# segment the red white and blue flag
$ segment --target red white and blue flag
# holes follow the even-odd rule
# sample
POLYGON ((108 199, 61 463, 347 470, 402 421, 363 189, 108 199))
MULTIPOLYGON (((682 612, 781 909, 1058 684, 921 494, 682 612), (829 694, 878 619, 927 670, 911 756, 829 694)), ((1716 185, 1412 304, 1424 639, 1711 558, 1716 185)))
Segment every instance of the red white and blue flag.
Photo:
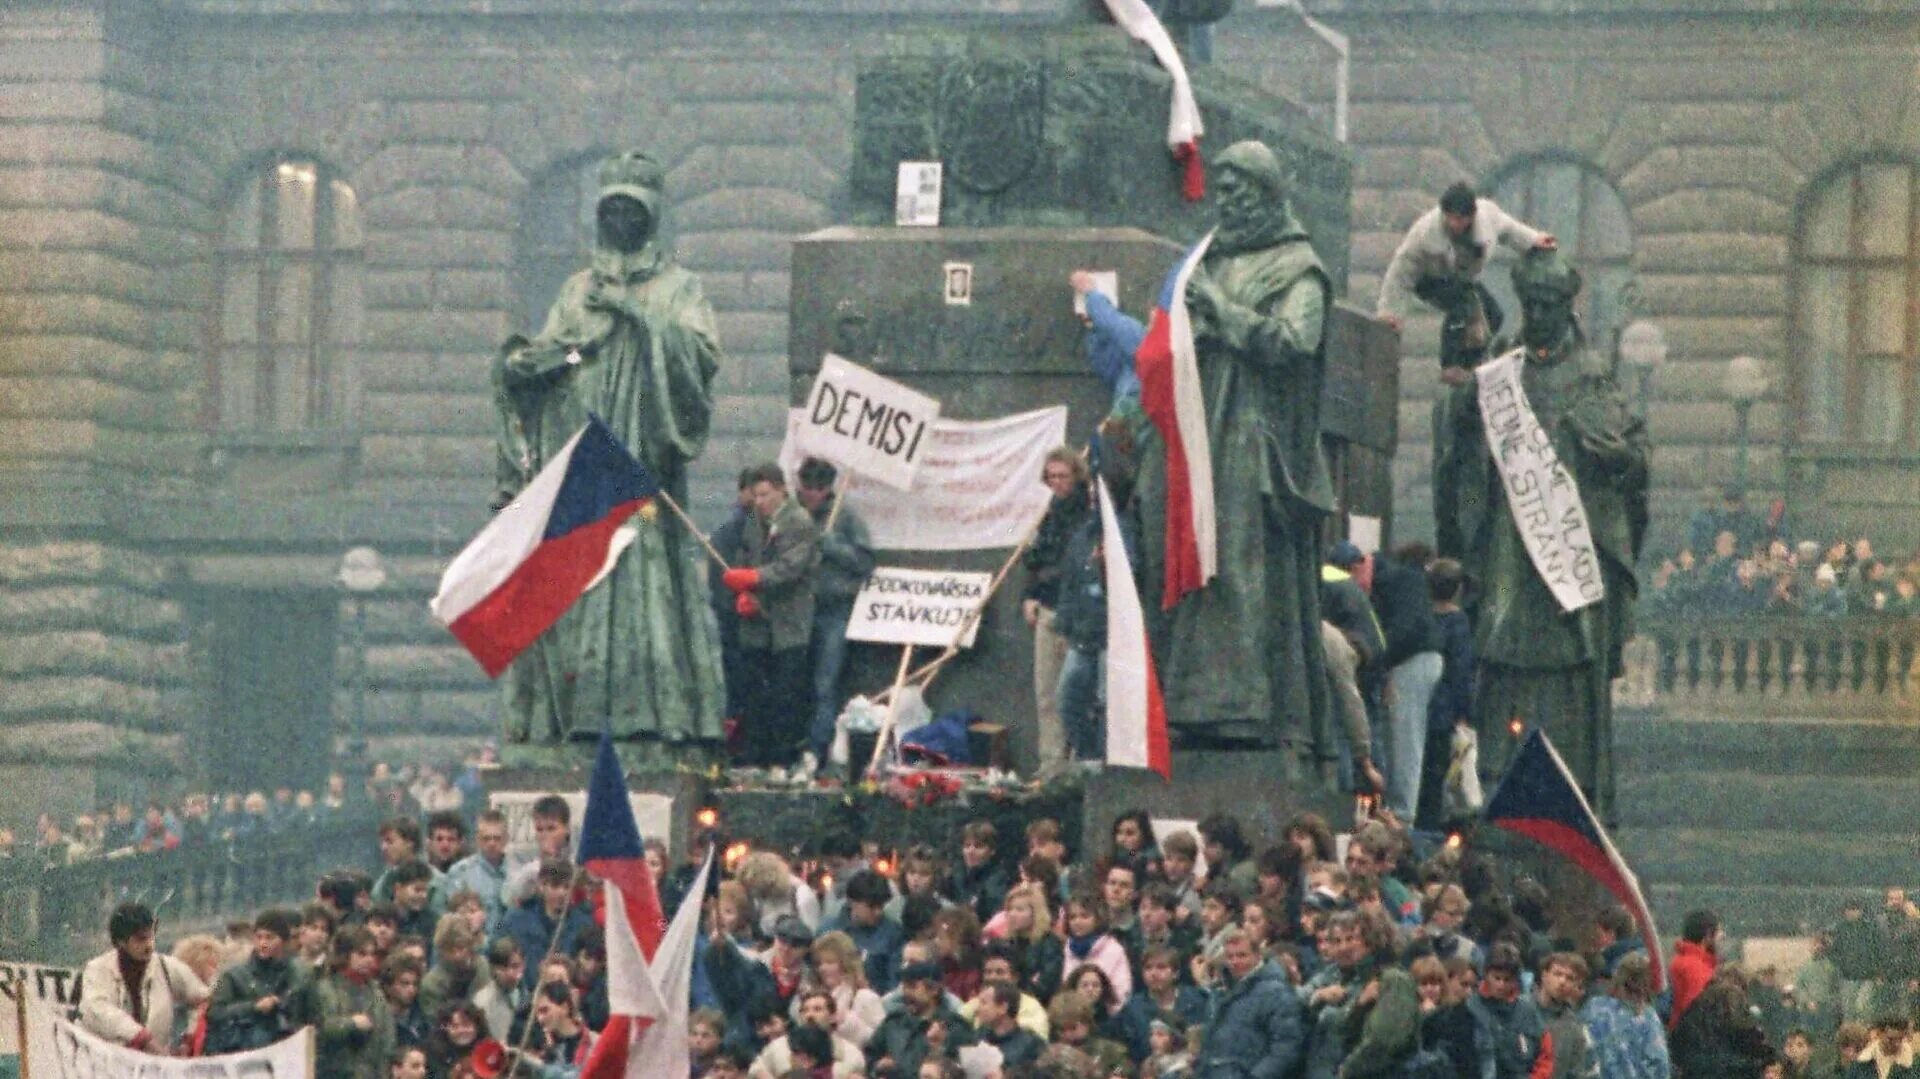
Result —
POLYGON ((658 483, 595 416, 449 564, 430 609, 494 678, 559 619, 579 597, 609 574, 635 533, 622 525, 659 493, 658 483))
POLYGON ((1102 520, 1102 539, 1107 607, 1107 635, 1105 659, 1106 732, 1106 763, 1113 765, 1148 769, 1171 781, 1170 745, 1164 702, 1148 643, 1145 618, 1119 522, 1103 479, 1097 487, 1102 520))
POLYGON ((1654 919, 1638 881, 1597 818, 1564 761, 1541 730, 1535 727, 1524 740, 1483 810, 1483 818, 1491 825, 1530 838, 1570 860, 1626 907, 1641 932, 1650 957, 1655 993, 1663 987, 1666 964, 1654 919))
POLYGON ((1176 161, 1183 166, 1182 191, 1187 201, 1198 201, 1205 193, 1204 165, 1197 146, 1204 127, 1183 59, 1163 24, 1145 0, 1105 0, 1110 16, 1133 38, 1148 46, 1168 74, 1173 85, 1166 141, 1176 161))
POLYGON ((644 858, 644 850, 624 778, 609 735, 603 732, 589 786, 578 857, 583 866, 603 882, 608 972, 609 1020, 581 1068, 580 1079, 652 1079, 687 1075, 686 1029, 691 966, 706 870, 669 927, 665 924, 657 887, 644 858))
POLYGON ((1168 278, 1135 357, 1136 373, 1142 385, 1141 405, 1165 443, 1166 490, 1165 517, 1165 558, 1161 602, 1163 609, 1171 609, 1182 597, 1205 586, 1217 573, 1217 546, 1213 470, 1206 415, 1186 291, 1214 236, 1210 233, 1186 255, 1168 278))

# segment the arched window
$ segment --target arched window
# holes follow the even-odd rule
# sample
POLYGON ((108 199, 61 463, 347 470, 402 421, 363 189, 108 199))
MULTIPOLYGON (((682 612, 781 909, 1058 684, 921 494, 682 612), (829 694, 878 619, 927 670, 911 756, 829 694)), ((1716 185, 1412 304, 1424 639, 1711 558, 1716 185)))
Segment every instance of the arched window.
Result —
POLYGON ((241 179, 227 209, 221 253, 222 275, 212 396, 219 429, 230 431, 300 431, 341 427, 346 424, 346 360, 359 338, 362 307, 362 225, 354 190, 313 159, 285 158, 258 165, 241 179))
MULTIPOLYGON (((1625 203, 1613 185, 1594 167, 1571 157, 1548 156, 1527 159, 1501 168, 1483 192, 1518 219, 1554 235, 1565 254, 1581 272, 1584 284, 1578 310, 1589 342, 1597 350, 1612 351, 1616 336, 1631 314, 1626 310, 1633 244, 1632 226, 1625 203)), ((1517 332, 1519 311, 1508 273, 1514 255, 1501 248, 1483 280, 1506 310, 1505 332, 1517 332)))
POLYGON ((589 151, 561 160, 534 179, 528 190, 516 240, 514 280, 515 312, 519 331, 531 335, 539 331, 560 288, 571 275, 586 266, 594 242, 598 167, 605 154, 589 151))
POLYGON ((1920 194, 1913 163, 1883 159, 1859 161, 1830 174, 1811 188, 1801 205, 1795 240, 1795 301, 1796 383, 1802 436, 1812 441, 1912 442, 1915 416, 1916 326, 1920 312, 1920 246, 1914 242, 1915 200, 1920 194))

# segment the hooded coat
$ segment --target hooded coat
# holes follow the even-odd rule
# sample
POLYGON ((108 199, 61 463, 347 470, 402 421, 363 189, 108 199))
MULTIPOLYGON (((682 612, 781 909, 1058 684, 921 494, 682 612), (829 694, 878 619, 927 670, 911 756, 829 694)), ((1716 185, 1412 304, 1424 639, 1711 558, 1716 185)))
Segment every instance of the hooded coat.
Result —
MULTIPOLYGON (((567 280, 537 337, 509 339, 495 366, 495 392, 500 418, 497 503, 510 499, 596 414, 656 479, 664 493, 685 504, 688 466, 705 448, 712 416, 712 381, 723 360, 714 317, 695 276, 669 262, 657 241, 662 179, 659 166, 639 154, 611 157, 601 171, 601 201, 627 197, 647 208, 654 231, 638 251, 617 251, 603 237, 590 266, 567 280)), ((703 553, 686 527, 666 513, 643 511, 628 523, 637 533, 607 579, 585 593, 535 645, 517 659, 504 678, 510 741, 539 744, 597 735, 604 718, 616 737, 645 744, 638 754, 670 767, 684 759, 689 743, 716 746, 721 738, 722 685, 717 626, 708 603, 703 553)))

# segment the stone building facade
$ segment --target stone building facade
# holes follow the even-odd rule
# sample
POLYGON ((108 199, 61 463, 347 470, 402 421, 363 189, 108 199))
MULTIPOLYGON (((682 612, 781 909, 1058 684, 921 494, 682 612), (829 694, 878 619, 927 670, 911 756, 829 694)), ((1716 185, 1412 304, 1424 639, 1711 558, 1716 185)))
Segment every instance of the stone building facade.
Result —
MULTIPOLYGON (((681 260, 705 278, 733 364, 720 374, 719 428, 697 477, 696 516, 714 520, 736 467, 775 448, 785 403, 789 241, 844 219, 858 59, 917 28, 1052 22, 1057 0, 204 0, 16 0, 0 10, 0 781, 50 807, 156 781, 251 785, 318 776, 353 710, 359 608, 333 580, 343 550, 370 542, 387 558, 391 581, 365 603, 368 732, 377 748, 485 736, 495 717, 492 690, 424 608, 443 562, 482 521, 492 464, 487 369, 499 340, 533 320, 580 249, 588 165, 608 147, 649 147, 670 169, 668 226, 681 260)), ((1765 360, 1775 386, 1752 410, 1755 496, 1788 490, 1808 529, 1863 529, 1908 544, 1919 499, 1920 335, 1920 117, 1913 109, 1920 2, 1841 0, 1785 11, 1762 0, 1325 0, 1310 6, 1352 38, 1353 299, 1368 304, 1398 234, 1451 179, 1473 178, 1560 231, 1594 272, 1596 333, 1612 332, 1626 310, 1661 325, 1672 352, 1650 387, 1664 533, 1734 468, 1733 421, 1720 376, 1734 354, 1765 360)), ((1288 12, 1243 4, 1214 41, 1218 68, 1332 113, 1334 66, 1288 12)), ((1430 319, 1409 324, 1397 511, 1402 536, 1424 530, 1430 319)))

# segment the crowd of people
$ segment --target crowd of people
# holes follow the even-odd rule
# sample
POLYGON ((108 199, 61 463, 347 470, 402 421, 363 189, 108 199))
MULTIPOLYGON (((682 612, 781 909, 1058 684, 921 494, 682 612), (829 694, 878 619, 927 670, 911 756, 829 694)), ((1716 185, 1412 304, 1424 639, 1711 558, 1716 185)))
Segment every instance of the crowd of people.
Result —
POLYGON ((1726 488, 1719 504, 1696 511, 1690 522, 1687 545, 1656 564, 1644 602, 1652 612, 1730 614, 1778 613, 1827 618, 1853 616, 1920 617, 1920 550, 1901 560, 1881 556, 1868 536, 1826 542, 1791 537, 1779 502, 1764 514, 1748 510, 1739 488, 1726 488))
MULTIPOLYGON (((265 790, 190 793, 174 801, 148 800, 140 810, 132 799, 118 799, 64 821, 49 811, 38 814, 31 839, 23 842, 10 827, 0 825, 0 860, 28 859, 45 866, 64 865, 95 858, 192 849, 315 826, 338 818, 349 807, 348 789, 343 774, 330 774, 323 793, 286 786, 265 790)), ((457 811, 478 805, 483 795, 479 769, 491 751, 481 750, 454 769, 425 764, 394 769, 384 761, 372 766, 366 788, 367 803, 384 813, 457 811)))
MULTIPOLYGON (((1548 889, 1465 840, 1430 841, 1381 809, 1345 837, 1311 812, 1294 817, 1273 844, 1256 847, 1235 817, 1216 813, 1192 831, 1157 832, 1144 811, 1120 814, 1100 850, 1074 851, 1057 820, 1032 819, 1023 836, 1003 836, 983 818, 962 827, 952 851, 919 846, 895 855, 849 833, 827 832, 805 850, 773 851, 742 835, 701 837, 729 851, 722 872, 704 894, 688 894, 705 848, 674 864, 656 840, 646 850, 667 913, 698 902, 705 927, 694 956, 687 1054, 696 1079, 955 1076, 1246 1079, 1569 1079, 1881 1078, 1912 1074, 1908 1024, 1920 938, 1920 909, 1897 892, 1877 917, 1852 904, 1793 981, 1719 961, 1719 919, 1704 910, 1688 916, 1659 993, 1655 965, 1626 910, 1609 907, 1555 927, 1548 889)), ((378 826, 382 872, 330 871, 304 907, 266 910, 219 938, 191 935, 156 955, 154 912, 126 903, 108 925, 113 946, 84 969, 77 1021, 105 1039, 155 1054, 201 1054, 258 1048, 312 1024, 320 1079, 489 1079, 506 1067, 529 1079, 574 1079, 610 1016, 605 932, 589 877, 573 862, 573 821, 566 800, 550 795, 532 806, 537 853, 509 854, 506 817, 496 811, 391 817, 378 826)))

